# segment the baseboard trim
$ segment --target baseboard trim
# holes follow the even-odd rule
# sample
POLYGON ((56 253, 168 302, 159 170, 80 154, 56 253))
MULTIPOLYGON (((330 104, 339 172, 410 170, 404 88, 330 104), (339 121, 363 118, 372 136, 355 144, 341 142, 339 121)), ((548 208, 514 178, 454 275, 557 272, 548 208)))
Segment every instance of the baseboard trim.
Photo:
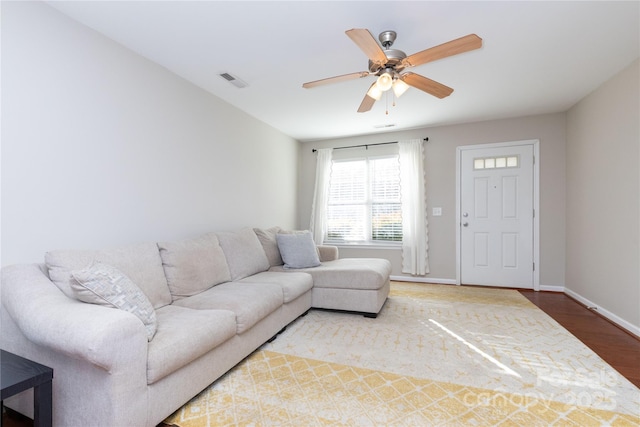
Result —
POLYGON ((448 284, 455 285, 457 280, 453 279, 449 279, 435 278, 426 277, 404 276, 397 276, 391 275, 389 280, 398 281, 416 282, 425 283, 444 284, 448 284))
POLYGON ((565 287, 561 285, 540 285, 540 291, 557 292, 565 292, 565 287))
POLYGON ((640 338, 640 327, 636 326, 605 309, 595 303, 573 291, 565 288, 564 293, 584 305, 591 310, 599 314, 618 326, 626 331, 639 338, 640 338))

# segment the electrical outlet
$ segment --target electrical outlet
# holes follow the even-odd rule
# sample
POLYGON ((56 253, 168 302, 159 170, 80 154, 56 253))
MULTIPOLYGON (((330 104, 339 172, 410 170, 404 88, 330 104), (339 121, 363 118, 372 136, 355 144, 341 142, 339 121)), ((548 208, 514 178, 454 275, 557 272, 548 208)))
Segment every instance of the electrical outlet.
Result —
POLYGON ((441 216, 442 214, 442 208, 440 207, 434 207, 432 210, 432 216, 441 216))

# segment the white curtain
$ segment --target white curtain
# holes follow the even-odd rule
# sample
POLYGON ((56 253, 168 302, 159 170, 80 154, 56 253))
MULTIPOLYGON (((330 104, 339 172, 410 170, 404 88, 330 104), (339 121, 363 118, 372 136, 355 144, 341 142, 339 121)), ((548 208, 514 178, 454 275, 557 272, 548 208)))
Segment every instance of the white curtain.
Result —
POLYGON ((423 141, 418 139, 399 142, 399 153, 401 188, 402 220, 403 235, 402 254, 402 272, 414 275, 424 275, 429 273, 428 256, 428 242, 427 213, 425 192, 423 141))
POLYGON ((326 215, 329 193, 329 189, 332 158, 332 149, 317 149, 317 159, 315 185, 314 194, 311 217, 310 230, 313 236, 314 242, 319 245, 323 243, 326 227, 326 215))

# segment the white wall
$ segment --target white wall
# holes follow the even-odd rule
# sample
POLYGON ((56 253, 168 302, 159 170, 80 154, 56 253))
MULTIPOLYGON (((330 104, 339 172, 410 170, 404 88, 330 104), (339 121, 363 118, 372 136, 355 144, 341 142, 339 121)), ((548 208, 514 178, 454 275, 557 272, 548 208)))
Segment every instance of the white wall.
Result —
POLYGON ((139 242, 183 238, 209 231, 236 229, 245 226, 296 226, 298 142, 255 119, 162 68, 39 2, 2 2, 2 69, 1 222, 2 264, 42 261, 44 251, 60 248, 97 248, 139 242))
POLYGON ((567 117, 567 260, 566 286, 568 292, 585 300, 617 318, 618 322, 640 334, 640 86, 640 64, 636 61, 569 110, 567 117))
MULTIPOLYGON (((358 137, 327 140, 304 143, 300 154, 301 160, 299 206, 299 227, 308 228, 314 187, 316 157, 310 149, 395 141, 401 139, 429 137, 429 142, 425 143, 425 163, 427 202, 429 214, 429 252, 431 273, 425 277, 428 281, 455 281, 456 244, 455 195, 455 163, 457 146, 488 143, 536 139, 540 140, 540 245, 540 286, 562 287, 564 283, 565 243, 564 239, 565 227, 565 113, 546 115, 428 128, 358 137), (442 207, 442 217, 431 217, 431 207, 442 207)), ((394 277, 401 275, 401 250, 363 249, 340 248, 341 256, 364 256, 388 258, 392 263, 394 277)))

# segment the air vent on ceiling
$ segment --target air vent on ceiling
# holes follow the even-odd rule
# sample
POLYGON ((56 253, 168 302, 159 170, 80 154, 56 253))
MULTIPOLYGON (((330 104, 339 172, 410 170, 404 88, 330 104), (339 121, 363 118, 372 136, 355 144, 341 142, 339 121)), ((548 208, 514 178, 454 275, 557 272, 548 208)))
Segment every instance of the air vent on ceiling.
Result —
POLYGON ((389 128, 394 127, 397 125, 395 124, 377 124, 379 125, 374 125, 373 127, 378 129, 385 128, 389 128))
POLYGON ((248 84, 240 79, 230 74, 225 72, 225 73, 218 74, 233 85, 239 88, 243 88, 248 86, 248 84))

